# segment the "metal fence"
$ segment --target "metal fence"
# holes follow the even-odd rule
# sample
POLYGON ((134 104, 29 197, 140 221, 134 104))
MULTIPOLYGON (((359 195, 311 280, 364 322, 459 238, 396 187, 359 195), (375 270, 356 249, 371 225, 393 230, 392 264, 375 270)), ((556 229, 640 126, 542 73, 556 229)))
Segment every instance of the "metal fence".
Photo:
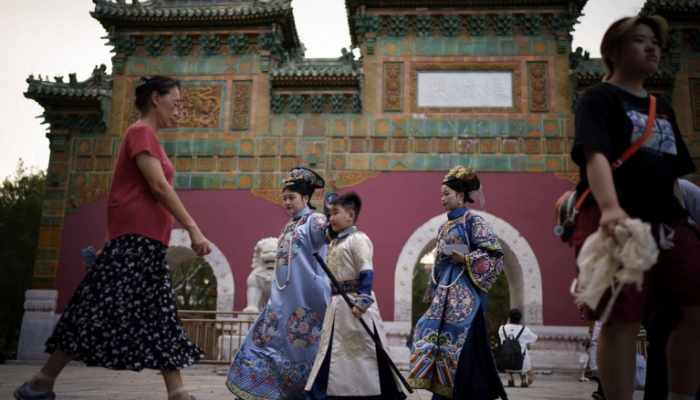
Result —
POLYGON ((225 312, 190 310, 179 310, 182 325, 188 338, 204 351, 205 357, 198 363, 213 364, 230 364, 233 356, 243 341, 249 329, 259 314, 254 312, 225 312))

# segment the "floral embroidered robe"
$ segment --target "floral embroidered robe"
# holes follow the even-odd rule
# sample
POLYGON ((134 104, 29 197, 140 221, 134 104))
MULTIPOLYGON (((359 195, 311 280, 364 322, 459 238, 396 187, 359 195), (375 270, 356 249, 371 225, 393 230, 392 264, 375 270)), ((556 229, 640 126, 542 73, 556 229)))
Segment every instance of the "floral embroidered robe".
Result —
MULTIPOLYGON (((338 293, 336 289, 332 287, 332 296, 327 308, 323 328, 323 334, 318 354, 308 381, 306 390, 311 391, 316 379, 323 375, 323 379, 327 381, 327 388, 320 398, 333 398, 337 396, 349 399, 385 395, 381 398, 390 398, 388 393, 382 393, 375 343, 352 313, 352 310, 338 293), (330 350, 330 367, 322 371, 321 367, 330 350)), ((370 329, 374 329, 386 349, 387 342, 381 317, 371 288, 373 272, 373 246, 368 236, 352 226, 337 235, 328 247, 327 262, 329 268, 356 306, 365 311, 362 318, 370 329)), ((394 392, 401 393, 400 381, 394 376, 389 374, 395 381, 390 383, 398 387, 394 392)))
MULTIPOLYGON (((478 320, 477 315, 487 301, 487 293, 503 269, 503 252, 499 241, 481 217, 470 212, 466 206, 448 213, 448 220, 442 225, 438 236, 433 276, 438 285, 434 284, 431 277, 426 294, 431 301, 430 308, 418 321, 414 330, 414 347, 410 360, 408 380, 412 387, 429 390, 438 395, 451 399, 455 390, 456 374, 461 353, 469 335, 476 336, 485 332, 476 332, 474 324, 476 318, 480 323, 480 329, 485 331, 482 314, 478 320), (445 254, 445 245, 467 244, 469 248, 466 265, 458 265, 451 263, 450 256, 445 254)), ((487 369, 498 377, 490 346, 485 342, 486 349, 475 349, 481 354, 487 354, 490 362, 478 364, 478 369, 487 369)), ((475 353, 474 349, 470 349, 469 354, 475 353)), ((469 343, 478 343, 470 339, 469 343)))
POLYGON ((327 276, 312 255, 315 250, 325 257, 327 238, 326 233, 328 224, 325 216, 306 208, 301 211, 283 228, 278 244, 276 279, 282 288, 287 280, 287 273, 291 263, 290 281, 282 291, 273 280, 269 302, 251 328, 235 356, 229 370, 226 385, 233 394, 244 400, 281 399, 289 400, 304 399, 304 388, 317 353, 327 304, 330 297, 330 287, 327 276))

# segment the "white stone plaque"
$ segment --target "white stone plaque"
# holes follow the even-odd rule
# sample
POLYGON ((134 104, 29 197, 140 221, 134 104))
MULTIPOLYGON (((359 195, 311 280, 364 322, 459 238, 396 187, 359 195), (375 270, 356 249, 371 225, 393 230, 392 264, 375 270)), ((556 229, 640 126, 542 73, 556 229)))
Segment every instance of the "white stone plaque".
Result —
POLYGON ((487 107, 494 108, 508 108, 513 107, 513 79, 512 72, 492 71, 454 71, 444 72, 418 71, 417 82, 417 107, 444 107, 467 108, 487 107))

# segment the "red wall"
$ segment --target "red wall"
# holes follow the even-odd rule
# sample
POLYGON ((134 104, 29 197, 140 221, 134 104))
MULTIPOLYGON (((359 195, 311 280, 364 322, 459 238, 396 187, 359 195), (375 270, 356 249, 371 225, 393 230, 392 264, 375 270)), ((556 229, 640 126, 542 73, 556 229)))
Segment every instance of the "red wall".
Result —
MULTIPOLYGON (((583 325, 569 290, 575 271, 573 251, 553 234, 554 218, 553 204, 561 194, 572 187, 572 183, 557 179, 553 174, 539 173, 480 173, 479 177, 484 187, 486 211, 508 222, 523 235, 532 248, 539 262, 543 283, 543 315, 545 325, 583 325)), ((440 188, 444 172, 393 172, 380 174, 353 187, 341 191, 353 190, 363 198, 363 208, 357 226, 373 240, 375 251, 374 261, 375 271, 374 288, 383 317, 387 320, 393 320, 394 285, 393 281, 397 259, 405 243, 415 230, 430 219, 444 212, 440 203, 440 188)), ((259 239, 266 237, 276 237, 288 219, 283 209, 246 191, 213 190, 205 191, 178 191, 185 205, 205 234, 224 254, 233 270, 235 286, 235 309, 243 309, 246 304, 246 279, 249 274, 253 248, 259 239)), ((79 249, 90 245, 101 246, 106 228, 106 198, 79 207, 75 213, 66 215, 56 285, 59 292, 59 312, 64 308, 83 275, 79 249)), ((481 208, 477 200, 473 208, 481 208)))

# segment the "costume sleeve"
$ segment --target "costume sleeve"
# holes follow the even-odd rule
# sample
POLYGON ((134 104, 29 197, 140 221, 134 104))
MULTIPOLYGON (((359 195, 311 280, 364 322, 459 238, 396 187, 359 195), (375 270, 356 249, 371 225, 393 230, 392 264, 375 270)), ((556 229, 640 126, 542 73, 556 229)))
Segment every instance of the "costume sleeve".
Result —
POLYGON ((308 222, 309 226, 309 232, 312 246, 315 251, 320 249, 329 242, 328 235, 328 226, 329 228, 328 220, 325 215, 318 213, 314 213, 310 215, 308 222))
POLYGON ((373 275, 372 256, 373 258, 373 247, 369 238, 364 235, 354 235, 355 242, 353 248, 353 258, 356 269, 359 275, 359 282, 358 295, 355 300, 354 305, 364 312, 375 302, 371 295, 371 291, 373 275))
POLYGON ((497 238, 481 217, 475 214, 469 213, 465 221, 471 252, 466 257, 466 269, 473 283, 483 292, 488 292, 497 278, 503 272, 503 250, 497 238))
POLYGON ((576 113, 575 124, 575 135, 573 148, 571 154, 573 160, 579 167, 583 167, 586 163, 584 149, 588 148, 604 155, 611 161, 612 155, 612 148, 611 133, 609 132, 610 122, 612 118, 610 110, 611 105, 605 96, 605 92, 602 87, 594 87, 584 93, 580 100, 576 113))
POLYGON ((126 139, 127 141, 125 148, 129 159, 135 162, 135 157, 140 154, 145 152, 151 156, 160 160, 161 146, 154 131, 149 127, 145 125, 139 125, 131 128, 126 139))

